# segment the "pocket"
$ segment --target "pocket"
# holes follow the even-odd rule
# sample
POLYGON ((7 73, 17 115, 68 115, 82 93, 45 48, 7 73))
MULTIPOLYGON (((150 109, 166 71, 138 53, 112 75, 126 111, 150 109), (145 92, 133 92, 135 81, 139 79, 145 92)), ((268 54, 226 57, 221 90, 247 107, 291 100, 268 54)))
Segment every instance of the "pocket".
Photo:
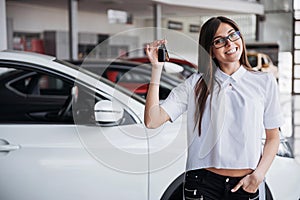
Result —
POLYGON ((259 198, 259 190, 258 190, 254 193, 249 193, 249 200, 258 200, 259 198))
POLYGON ((247 192, 241 188, 239 190, 233 193, 231 193, 232 199, 237 200, 259 200, 259 191, 258 189, 255 193, 251 193, 247 192))
POLYGON ((258 200, 259 198, 259 190, 258 190, 254 193, 250 193, 243 190, 249 197, 249 200, 258 200))
POLYGON ((199 187, 196 181, 189 181, 184 183, 184 196, 186 200, 204 200, 204 196, 200 190, 199 191, 199 187))
POLYGON ((258 195, 251 197, 249 197, 249 200, 259 200, 259 193, 258 195))

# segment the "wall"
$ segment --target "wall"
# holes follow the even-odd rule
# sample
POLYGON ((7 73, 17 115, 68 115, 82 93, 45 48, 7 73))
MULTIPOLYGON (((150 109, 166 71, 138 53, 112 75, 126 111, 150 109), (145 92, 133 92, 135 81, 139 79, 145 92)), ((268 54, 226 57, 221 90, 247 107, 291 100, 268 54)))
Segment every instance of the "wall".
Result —
MULTIPOLYGON (((67 10, 63 9, 32 5, 20 3, 11 2, 7 2, 7 17, 13 20, 13 29, 20 32, 24 31, 29 32, 42 32, 45 30, 53 30, 64 31, 68 30, 68 14, 67 10)), ((134 27, 133 25, 123 25, 117 24, 113 25, 109 24, 106 19, 106 15, 79 11, 78 14, 78 30, 81 32, 106 33, 115 33, 127 29, 134 27)))
MULTIPOLYGON (((7 16, 12 22, 14 31, 21 32, 36 32, 41 33, 46 30, 67 31, 68 29, 68 13, 66 9, 53 8, 49 7, 39 6, 13 2, 7 2, 7 16)), ((78 10, 78 31, 81 33, 87 33, 108 34, 114 37, 118 37, 119 42, 123 35, 125 39, 129 35, 137 39, 136 43, 140 48, 140 55, 144 54, 143 53, 142 49, 145 44, 153 41, 154 30, 149 27, 153 27, 153 21, 150 19, 134 19, 133 25, 108 24, 107 17, 105 14, 101 14, 84 12, 78 10), (146 30, 134 30, 137 28, 142 28, 146 30)), ((166 36, 169 42, 167 47, 169 48, 170 52, 173 52, 174 56, 190 60, 192 62, 197 63, 197 55, 198 47, 197 45, 199 33, 191 33, 189 30, 189 24, 201 25, 204 19, 197 16, 196 17, 164 18, 162 24, 163 27, 168 27, 168 20, 178 21, 183 23, 183 30, 179 31, 165 30, 163 36, 166 36)), ((244 25, 251 28, 252 24, 246 25, 244 25)), ((247 20, 241 21, 248 23, 248 17, 247 20)), ((251 31, 250 35, 253 35, 251 31)))
MULTIPOLYGON (((66 9, 47 7, 14 2, 9 1, 6 6, 7 10, 7 18, 13 23, 13 32, 42 33, 47 30, 66 31, 68 30, 68 13, 66 9)), ((141 46, 139 55, 143 55, 142 49, 145 44, 153 41, 153 36, 154 30, 150 28, 153 24, 152 20, 142 19, 134 19, 133 25, 111 24, 108 23, 106 14, 102 14, 83 12, 79 10, 78 13, 78 31, 81 33, 87 33, 108 34, 119 39, 120 41, 120 37, 124 36, 125 39, 128 35, 136 39, 137 45, 141 46), (141 31, 144 27, 148 27, 141 31)), ((194 62, 196 62, 196 57, 197 45, 184 49, 181 48, 187 46, 185 40, 190 40, 191 39, 197 41, 198 34, 196 33, 191 34, 185 29, 178 32, 179 37, 183 37, 183 40, 178 40, 173 30, 169 37, 170 46, 177 54, 189 59, 194 62)), ((194 18, 190 19, 182 19, 185 25, 194 18)), ((165 19, 163 24, 166 26, 167 20, 165 19)))

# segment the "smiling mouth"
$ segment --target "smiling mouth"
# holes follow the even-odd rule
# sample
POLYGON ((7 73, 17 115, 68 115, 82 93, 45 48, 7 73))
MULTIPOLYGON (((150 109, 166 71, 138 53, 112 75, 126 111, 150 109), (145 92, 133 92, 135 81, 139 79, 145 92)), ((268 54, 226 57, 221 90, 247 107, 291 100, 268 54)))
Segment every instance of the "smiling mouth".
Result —
POLYGON ((226 52, 224 53, 226 54, 232 54, 236 52, 237 50, 237 48, 234 48, 226 52))

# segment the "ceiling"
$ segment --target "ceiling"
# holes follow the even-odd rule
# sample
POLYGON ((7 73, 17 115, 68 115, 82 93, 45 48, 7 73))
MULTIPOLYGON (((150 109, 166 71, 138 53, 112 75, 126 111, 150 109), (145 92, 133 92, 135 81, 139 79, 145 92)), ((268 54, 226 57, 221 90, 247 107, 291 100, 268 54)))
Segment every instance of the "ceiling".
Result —
MULTIPOLYGON (((185 1, 191 3, 186 5, 182 4, 181 0, 78 0, 78 10, 82 11, 102 13, 106 13, 108 9, 113 9, 125 11, 131 13, 134 17, 153 18, 153 6, 157 3, 161 4, 162 8, 162 16, 173 16, 177 17, 209 15, 223 14, 234 13, 238 13, 238 10, 231 10, 232 9, 231 2, 244 2, 250 0, 237 0, 233 1, 225 0, 203 0, 199 1, 193 0, 185 1), (227 5, 231 7, 228 11, 228 9, 223 8, 227 5), (219 4, 223 2, 223 6, 219 4), (210 7, 206 5, 211 5, 210 7)), ((48 1, 34 0, 6 0, 9 2, 16 2, 39 5, 43 6, 67 9, 69 0, 52 0, 48 1)), ((239 7, 241 13, 244 12, 238 4, 234 7, 239 7)), ((249 14, 254 11, 249 10, 249 14)), ((246 5, 245 7, 250 7, 246 5)))

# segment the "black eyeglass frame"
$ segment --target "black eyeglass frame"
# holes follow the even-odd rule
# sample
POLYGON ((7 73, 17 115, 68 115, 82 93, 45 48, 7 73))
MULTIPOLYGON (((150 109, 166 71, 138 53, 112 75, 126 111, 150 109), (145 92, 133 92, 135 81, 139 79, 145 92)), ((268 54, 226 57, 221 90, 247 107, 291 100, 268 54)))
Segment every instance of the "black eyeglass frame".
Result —
POLYGON ((240 31, 235 31, 231 33, 228 35, 229 36, 219 38, 215 40, 212 42, 212 46, 213 46, 217 49, 221 48, 225 46, 226 46, 227 42, 227 40, 230 40, 231 42, 238 41, 236 40, 241 39, 241 36, 240 31), (218 39, 223 39, 225 41, 224 45, 220 46, 221 47, 216 47, 215 45, 215 41, 220 40, 218 39), (233 34, 237 34, 239 37, 237 39, 233 40, 230 38, 233 34))

